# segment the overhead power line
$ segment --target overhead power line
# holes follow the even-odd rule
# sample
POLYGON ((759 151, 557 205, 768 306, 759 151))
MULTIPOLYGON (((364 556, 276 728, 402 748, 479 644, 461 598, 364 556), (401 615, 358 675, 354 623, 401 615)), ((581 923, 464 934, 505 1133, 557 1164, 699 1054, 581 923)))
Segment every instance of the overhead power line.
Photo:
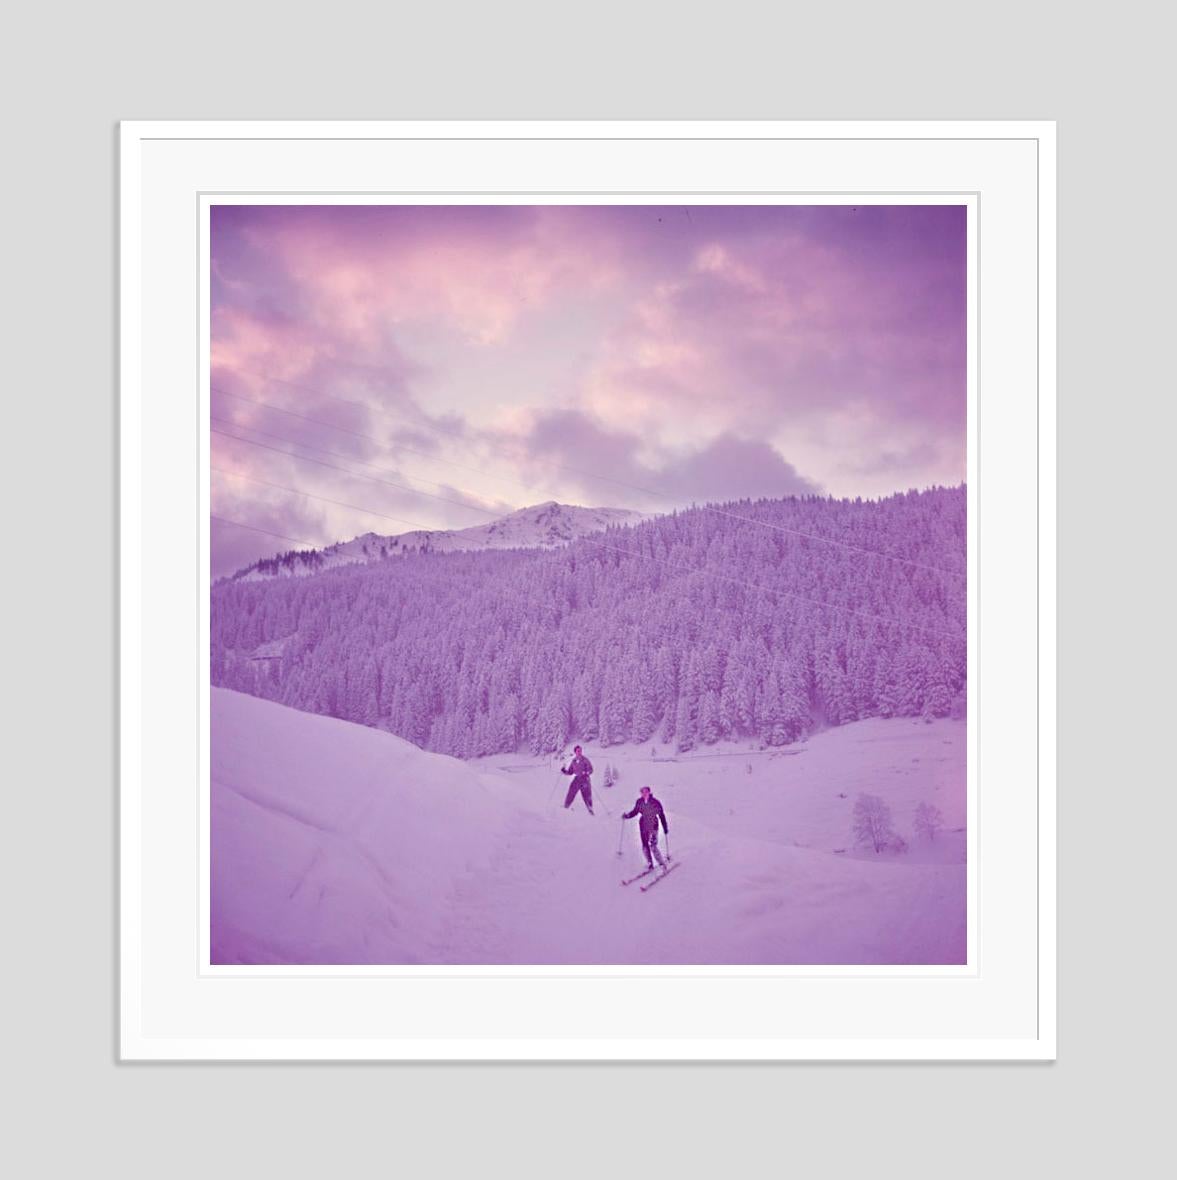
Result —
MULTIPOLYGON (((917 623, 897 620, 811 598, 779 587, 767 586, 705 568, 670 561, 636 550, 593 540, 590 535, 576 539, 581 543, 594 547, 648 560, 687 573, 699 574, 742 586, 760 592, 775 594, 805 602, 815 606, 858 616, 878 624, 901 627, 941 634, 950 638, 959 638, 950 631, 917 623)), ((273 489, 403 523, 415 523, 377 511, 309 493, 244 474, 213 467, 213 471, 232 478, 241 478, 273 489)), ((439 531, 417 526, 427 532, 439 531)))
MULTIPOLYGON (((384 468, 348 454, 326 449, 298 440, 263 430, 251 424, 244 424, 232 418, 224 418, 212 413, 210 421, 228 426, 280 442, 285 442, 311 452, 355 464, 386 475, 394 475, 430 485, 445 490, 455 490, 460 493, 462 489, 453 489, 452 485, 429 479, 413 474, 406 474, 398 469, 384 468)), ((502 515, 503 509, 488 509, 476 504, 461 502, 462 506, 478 511, 492 513, 497 517, 502 515)), ((506 505, 506 511, 515 511, 515 505, 506 505)))
POLYGON ((219 523, 234 526, 276 538, 291 541, 297 544, 304 545, 311 549, 316 549, 324 547, 320 543, 308 541, 304 539, 293 537, 239 521, 230 519, 216 514, 210 514, 210 519, 219 523))
POLYGON ((761 592, 775 594, 805 602, 823 609, 839 611, 867 619, 872 622, 885 625, 903 627, 940 634, 950 638, 960 637, 948 630, 912 622, 906 622, 811 598, 783 588, 763 585, 701 567, 697 567, 670 561, 652 555, 594 540, 590 537, 581 537, 579 541, 587 545, 653 561, 665 566, 685 572, 705 575, 761 592))
MULTIPOLYGON (((460 501, 420 490, 407 485, 357 472, 345 467, 329 463, 230 433, 215 426, 211 428, 214 433, 245 443, 249 445, 337 471, 414 494, 427 497, 445 503, 478 512, 497 518, 502 514, 460 501)), ((291 440, 286 440, 296 446, 303 445, 291 440)))
POLYGON ((433 454, 413 448, 398 442, 388 442, 349 428, 308 416, 275 404, 229 391, 217 386, 210 386, 211 391, 243 402, 288 415, 311 424, 348 434, 372 443, 376 446, 418 456, 427 460, 471 473, 511 483, 518 487, 533 490, 532 486, 521 481, 476 467, 441 458, 433 454))
POLYGON ((298 489, 264 480, 244 473, 213 467, 212 471, 230 478, 237 478, 306 498, 315 500, 404 524, 409 524, 415 529, 428 532, 442 531, 423 524, 367 508, 302 491, 298 489))
MULTIPOLYGON (((965 577, 966 570, 951 570, 883 551, 875 550, 723 509, 705 503, 694 505, 700 510, 719 516, 856 553, 902 564, 948 577, 965 577)), ((486 477, 494 478, 530 489, 530 485, 497 473, 444 459, 399 443, 388 443, 356 430, 307 416, 278 405, 232 392, 219 386, 210 386, 213 392, 291 416, 315 425, 339 431, 370 442, 378 446, 410 454, 486 477)), ((673 498, 656 490, 632 484, 593 472, 558 464, 552 464, 558 469, 624 488, 674 504, 673 498)), ((383 414, 362 402, 343 398, 278 378, 273 378, 247 370, 235 369, 239 373, 280 383, 321 397, 364 409, 392 421, 391 415, 383 414)), ((429 428, 450 438, 455 436, 431 423, 429 428)))

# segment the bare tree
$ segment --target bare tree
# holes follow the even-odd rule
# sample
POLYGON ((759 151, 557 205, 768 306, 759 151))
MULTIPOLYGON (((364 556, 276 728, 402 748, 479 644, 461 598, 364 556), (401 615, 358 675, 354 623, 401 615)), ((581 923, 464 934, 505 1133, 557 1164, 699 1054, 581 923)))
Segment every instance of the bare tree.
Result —
POLYGON ((881 797, 860 793, 854 807, 853 816, 853 834, 857 843, 871 846, 876 853, 895 843, 897 837, 893 830, 891 813, 888 805, 881 797))
POLYGON ((937 807, 926 802, 921 802, 916 809, 914 819, 914 826, 916 833, 930 841, 934 840, 936 833, 943 828, 943 816, 937 807))

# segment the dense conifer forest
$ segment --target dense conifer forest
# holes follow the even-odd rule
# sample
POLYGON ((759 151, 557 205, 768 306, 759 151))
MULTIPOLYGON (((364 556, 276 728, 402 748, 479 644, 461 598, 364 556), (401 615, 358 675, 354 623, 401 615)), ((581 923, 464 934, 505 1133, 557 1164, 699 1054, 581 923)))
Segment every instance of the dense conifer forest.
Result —
POLYGON ((903 493, 877 502, 809 497, 710 504, 595 534, 560 548, 396 556, 300 578, 219 582, 211 591, 211 682, 306 710, 387 729, 431 750, 464 757, 527 749, 536 754, 564 749, 571 739, 606 746, 629 741, 668 743, 683 751, 731 737, 782 746, 815 729, 873 716, 943 716, 962 708, 966 671, 966 488, 903 493))

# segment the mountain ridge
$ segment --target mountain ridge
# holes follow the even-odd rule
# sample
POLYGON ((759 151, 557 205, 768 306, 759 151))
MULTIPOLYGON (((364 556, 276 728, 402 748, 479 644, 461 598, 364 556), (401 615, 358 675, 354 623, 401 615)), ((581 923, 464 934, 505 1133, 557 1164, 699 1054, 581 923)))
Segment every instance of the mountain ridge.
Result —
POLYGON ((637 524, 648 515, 628 509, 571 505, 552 500, 526 506, 488 523, 459 529, 413 530, 397 534, 368 533, 318 549, 291 550, 251 563, 221 581, 258 581, 278 577, 302 577, 347 565, 372 563, 411 554, 492 549, 551 548, 619 524, 637 524))

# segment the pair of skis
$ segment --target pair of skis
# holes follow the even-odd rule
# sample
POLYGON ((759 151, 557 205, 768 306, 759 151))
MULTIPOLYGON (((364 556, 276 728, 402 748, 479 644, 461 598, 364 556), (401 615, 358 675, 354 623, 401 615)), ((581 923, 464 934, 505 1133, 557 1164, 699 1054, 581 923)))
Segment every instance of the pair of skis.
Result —
POLYGON ((648 877, 653 876, 653 879, 640 886, 640 890, 644 893, 653 887, 681 864, 681 861, 674 860, 664 867, 657 868, 653 866, 633 877, 621 881, 621 886, 627 886, 648 877))

